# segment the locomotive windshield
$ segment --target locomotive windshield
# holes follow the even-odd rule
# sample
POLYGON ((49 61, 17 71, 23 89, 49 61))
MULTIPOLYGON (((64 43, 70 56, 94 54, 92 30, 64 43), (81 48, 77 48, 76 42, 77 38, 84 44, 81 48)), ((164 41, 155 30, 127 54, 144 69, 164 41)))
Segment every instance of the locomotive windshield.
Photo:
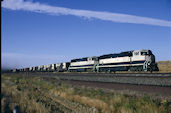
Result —
POLYGON ((152 55, 152 53, 149 49, 148 51, 141 52, 141 55, 152 55))
POLYGON ((141 52, 141 55, 148 55, 148 53, 146 52, 141 52))

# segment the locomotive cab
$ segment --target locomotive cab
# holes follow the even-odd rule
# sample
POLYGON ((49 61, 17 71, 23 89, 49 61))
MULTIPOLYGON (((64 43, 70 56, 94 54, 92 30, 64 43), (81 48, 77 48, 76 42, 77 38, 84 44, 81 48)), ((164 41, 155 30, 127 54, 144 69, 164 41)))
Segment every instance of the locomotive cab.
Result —
MULTIPOLYGON (((146 49, 142 50, 133 51, 133 57, 130 59, 135 63, 137 63, 142 64, 142 68, 140 70, 142 69, 144 71, 152 71, 150 72, 155 71, 159 70, 158 69, 157 64, 155 62, 155 57, 151 51, 152 50, 144 50, 146 49)), ((140 65, 139 67, 141 67, 140 65)))
POLYGON ((141 56, 145 56, 145 61, 143 67, 144 71, 152 71, 150 72, 154 71, 157 71, 158 69, 157 64, 155 62, 155 57, 151 51, 152 50, 141 50, 140 54, 141 52, 141 56))

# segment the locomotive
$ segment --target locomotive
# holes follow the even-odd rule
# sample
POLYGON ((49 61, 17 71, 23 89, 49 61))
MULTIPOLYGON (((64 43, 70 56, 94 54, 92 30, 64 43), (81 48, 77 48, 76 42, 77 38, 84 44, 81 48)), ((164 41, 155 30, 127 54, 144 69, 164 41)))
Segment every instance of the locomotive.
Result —
POLYGON ((87 57, 75 59, 73 59, 69 62, 66 62, 54 64, 44 65, 26 68, 13 70, 16 71, 31 71, 36 72, 34 71, 49 72, 91 72, 107 72, 126 71, 157 71, 159 70, 155 61, 155 57, 152 52, 153 51, 149 50, 144 49, 142 50, 138 50, 122 52, 121 53, 107 54, 99 56, 87 57))

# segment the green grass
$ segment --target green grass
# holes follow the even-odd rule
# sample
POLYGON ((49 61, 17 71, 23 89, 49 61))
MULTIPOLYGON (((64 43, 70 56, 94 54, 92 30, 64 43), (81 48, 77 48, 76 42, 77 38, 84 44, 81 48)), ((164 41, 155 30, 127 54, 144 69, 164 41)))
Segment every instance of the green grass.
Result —
POLYGON ((87 106, 90 108, 97 108, 96 112, 111 113, 167 113, 171 112, 171 102, 167 100, 154 100, 148 96, 146 95, 137 97, 135 96, 131 96, 127 94, 121 94, 117 93, 105 92, 103 90, 97 89, 92 89, 85 87, 78 87, 72 86, 68 84, 63 83, 56 79, 49 80, 38 77, 19 76, 15 75, 2 76, 4 75, 1 76, 2 81, 1 86, 2 84, 1 91, 2 91, 1 96, 1 112, 5 112, 13 110, 15 106, 18 106, 22 113, 26 112, 29 113, 36 112, 40 113, 59 112, 57 113, 66 112, 70 112, 77 108, 69 107, 67 106, 70 106, 68 102, 75 102, 82 106, 87 106), (68 100, 67 103, 60 99, 68 100))

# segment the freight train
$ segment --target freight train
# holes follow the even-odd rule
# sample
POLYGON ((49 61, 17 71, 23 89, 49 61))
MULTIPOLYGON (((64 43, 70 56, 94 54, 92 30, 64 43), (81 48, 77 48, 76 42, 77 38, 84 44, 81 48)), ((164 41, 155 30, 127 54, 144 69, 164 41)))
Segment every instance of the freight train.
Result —
POLYGON ((143 49, 144 50, 140 50, 128 51, 115 54, 107 54, 99 56, 87 57, 75 59, 73 59, 69 62, 58 63, 54 64, 44 65, 26 68, 18 69, 14 69, 13 72, 19 71, 20 72, 107 72, 126 71, 157 71, 159 70, 155 61, 155 57, 152 52, 153 51, 149 50, 143 49))

